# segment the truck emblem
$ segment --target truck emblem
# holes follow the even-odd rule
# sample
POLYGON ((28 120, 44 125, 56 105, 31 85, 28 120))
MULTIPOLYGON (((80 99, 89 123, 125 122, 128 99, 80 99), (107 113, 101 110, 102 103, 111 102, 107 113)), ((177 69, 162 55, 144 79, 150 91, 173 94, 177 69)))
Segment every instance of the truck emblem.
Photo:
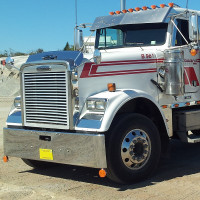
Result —
POLYGON ((37 71, 51 71, 51 66, 39 66, 38 68, 37 66, 37 71))

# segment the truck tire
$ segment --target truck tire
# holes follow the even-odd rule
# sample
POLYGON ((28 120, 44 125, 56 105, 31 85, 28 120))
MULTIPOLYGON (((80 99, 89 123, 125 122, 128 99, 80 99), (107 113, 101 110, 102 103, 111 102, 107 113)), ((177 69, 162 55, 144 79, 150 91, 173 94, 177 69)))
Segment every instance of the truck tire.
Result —
POLYGON ((124 184, 137 182, 145 179, 151 175, 156 169, 159 163, 161 152, 161 144, 159 132, 153 122, 148 118, 140 114, 129 114, 121 117, 113 123, 110 130, 106 136, 106 143, 107 165, 107 174, 110 179, 118 183, 124 184))
POLYGON ((33 168, 38 169, 44 169, 52 167, 56 164, 54 163, 47 162, 34 160, 26 159, 22 159, 24 163, 33 168))

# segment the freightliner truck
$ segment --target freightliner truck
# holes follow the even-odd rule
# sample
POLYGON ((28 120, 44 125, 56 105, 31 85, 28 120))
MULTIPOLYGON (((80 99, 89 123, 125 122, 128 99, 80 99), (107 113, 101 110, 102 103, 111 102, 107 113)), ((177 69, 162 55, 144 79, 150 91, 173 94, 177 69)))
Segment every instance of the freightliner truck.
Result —
POLYGON ((168 5, 162 4, 158 6, 152 4, 151 8, 146 7, 110 12, 110 15, 96 18, 91 28, 96 34, 95 51, 92 59, 89 59, 87 54, 80 51, 62 52, 47 52, 30 56, 20 69, 21 85, 21 96, 16 98, 10 112, 3 132, 4 154, 4 160, 7 161, 9 156, 22 158, 24 162, 34 167, 48 167, 52 162, 78 166, 82 166, 99 169, 100 176, 106 176, 117 183, 130 183, 143 180, 150 176, 157 168, 161 157, 166 152, 169 140, 175 138, 188 143, 195 143, 200 142, 200 57, 199 49, 200 33, 200 12, 179 7, 172 3, 168 5))

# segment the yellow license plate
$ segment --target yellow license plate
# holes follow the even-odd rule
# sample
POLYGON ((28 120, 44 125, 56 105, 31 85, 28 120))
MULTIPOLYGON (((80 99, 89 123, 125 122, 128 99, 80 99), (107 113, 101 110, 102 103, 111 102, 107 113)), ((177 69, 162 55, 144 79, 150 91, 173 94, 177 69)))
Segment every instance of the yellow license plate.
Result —
POLYGON ((50 149, 39 149, 40 155, 40 159, 49 160, 53 160, 53 151, 50 149))

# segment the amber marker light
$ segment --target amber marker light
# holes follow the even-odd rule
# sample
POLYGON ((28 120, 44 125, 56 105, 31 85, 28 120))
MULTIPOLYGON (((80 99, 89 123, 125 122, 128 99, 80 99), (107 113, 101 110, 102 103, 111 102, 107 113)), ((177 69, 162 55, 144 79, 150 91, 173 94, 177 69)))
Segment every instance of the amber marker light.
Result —
POLYGON ((152 10, 153 9, 156 9, 156 5, 151 5, 152 10))
POLYGON ((134 10, 133 8, 129 8, 128 11, 132 13, 134 10))
POLYGON ((169 5, 168 3, 169 7, 173 7, 174 5, 174 3, 169 3, 169 5))
POLYGON ((5 163, 8 162, 8 156, 4 156, 3 159, 3 160, 5 163))
POLYGON ((113 12, 109 12, 110 15, 114 15, 116 13, 113 12))
POLYGON ((147 6, 143 6, 142 8, 143 10, 147 10, 147 6))
POLYGON ((105 169, 101 169, 100 171, 99 169, 99 175, 101 178, 105 178, 107 174, 105 169))
POLYGON ((117 11, 114 13, 119 14, 121 13, 121 11, 117 11))
POLYGON ((185 104, 186 106, 190 106, 190 102, 186 102, 185 104))
POLYGON ((116 91, 116 87, 115 83, 108 83, 107 86, 108 91, 111 92, 115 92, 116 91))
POLYGON ((127 10, 122 10, 123 13, 127 13, 127 10))
POLYGON ((197 50, 193 49, 191 49, 190 53, 192 56, 196 56, 197 54, 197 50))
POLYGON ((166 105, 162 105, 162 108, 165 109, 169 106, 166 105))
POLYGON ((177 108, 179 107, 179 104, 175 104, 174 107, 177 108))
POLYGON ((140 11, 140 8, 138 7, 135 8, 136 11, 140 11))
POLYGON ((163 8, 165 7, 165 4, 160 4, 160 7, 163 8))
POLYGON ((200 103, 200 101, 196 101, 196 104, 199 105, 200 103))

